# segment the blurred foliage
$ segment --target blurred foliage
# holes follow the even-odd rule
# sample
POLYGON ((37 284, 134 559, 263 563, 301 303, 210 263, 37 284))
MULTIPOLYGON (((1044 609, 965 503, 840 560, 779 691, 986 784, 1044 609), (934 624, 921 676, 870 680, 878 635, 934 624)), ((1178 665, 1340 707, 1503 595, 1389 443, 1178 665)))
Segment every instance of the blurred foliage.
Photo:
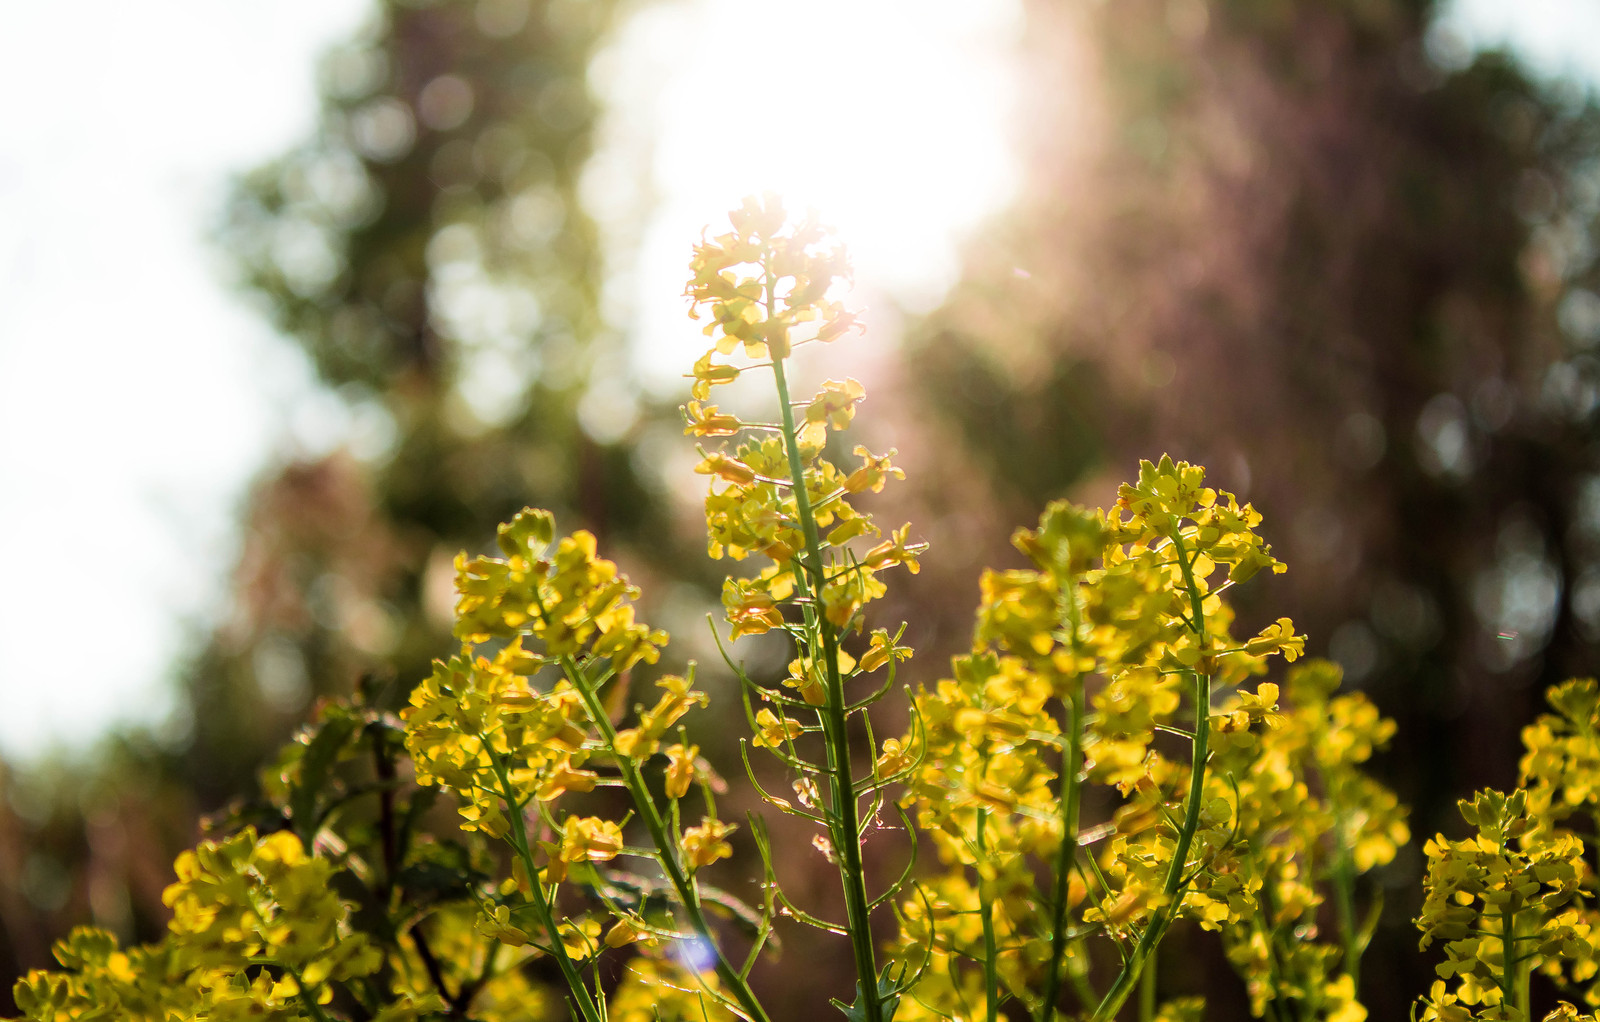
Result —
POLYGON ((256 769, 304 718, 314 697, 364 687, 394 706, 450 642, 452 555, 487 543, 497 523, 530 502, 544 505, 622 545, 653 516, 655 501, 638 479, 625 437, 634 413, 620 406, 591 435, 579 428, 578 409, 593 377, 622 375, 596 306, 602 268, 595 228, 578 203, 577 188, 597 113, 586 82, 587 63, 617 14, 609 0, 381 1, 358 38, 327 55, 322 65, 320 124, 307 143, 240 180, 217 239, 266 313, 305 350, 321 379, 350 410, 349 448, 272 470, 258 483, 243 516, 244 543, 224 621, 184 670, 189 733, 172 753, 154 743, 123 743, 96 763, 5 775, 11 805, 28 804, 27 818, 0 806, 0 1011, 8 1013, 11 979, 26 967, 49 965, 48 945, 72 923, 91 920, 127 940, 157 937, 167 913, 159 898, 174 854, 194 841, 196 815, 254 790, 256 769))
POLYGON ((624 445, 596 442, 578 426, 577 410, 595 367, 613 356, 596 307, 602 267, 594 227, 578 204, 577 186, 597 114, 585 81, 587 62, 613 15, 612 5, 578 0, 482 0, 474 3, 386 3, 371 31, 324 60, 322 122, 316 138, 241 182, 220 240, 273 317, 305 349, 321 377, 355 412, 354 451, 287 468, 263 484, 252 503, 233 616, 194 673, 196 761, 217 799, 243 789, 265 750, 261 714, 297 722, 311 692, 346 691, 362 673, 375 672, 408 688, 445 646, 452 603, 450 560, 459 549, 482 546, 497 524, 530 502, 554 508, 605 535, 629 532, 651 513, 624 445))

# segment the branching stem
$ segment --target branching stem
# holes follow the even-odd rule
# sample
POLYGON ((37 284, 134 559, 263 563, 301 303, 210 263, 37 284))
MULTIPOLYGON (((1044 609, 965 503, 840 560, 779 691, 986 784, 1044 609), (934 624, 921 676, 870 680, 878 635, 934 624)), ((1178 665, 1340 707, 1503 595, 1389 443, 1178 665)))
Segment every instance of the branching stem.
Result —
MULTIPOLYGON (((1193 669, 1190 673, 1195 717, 1195 734, 1191 759, 1190 782, 1183 823, 1179 831, 1163 890, 1165 902, 1157 908, 1113 985, 1093 1015, 1093 1022, 1109 1022, 1124 1004, 1180 907, 1186 883, 1185 873, 1189 850, 1198 827, 1206 773, 1205 767, 1208 755, 1210 682, 1209 673, 1193 669)), ((1181 534, 1174 527, 1173 540, 1191 604, 1192 625, 1198 648, 1204 652, 1207 642, 1202 597, 1181 534)))
POLYGON ((594 686, 588 680, 578 663, 569 655, 562 658, 561 664, 569 682, 578 690, 606 748, 614 754, 635 809, 644 822, 659 853, 660 862, 682 905, 691 926, 702 941, 715 952, 717 975, 753 1022, 768 1022, 768 1017, 740 969, 730 962, 712 931, 701 906, 698 888, 692 877, 685 873, 678 859, 676 846, 636 763, 631 757, 616 754, 617 733, 594 686))
MULTIPOLYGON (((796 581, 813 597, 803 608, 807 633, 820 638, 827 684, 825 705, 819 709, 826 746, 830 784, 829 827, 843 888, 865 1022, 885 1022, 879 993, 867 894, 860 853, 859 809, 853 789, 845 696, 838 666, 838 636, 835 627, 818 608, 823 607, 824 567, 818 530, 804 476, 804 467, 798 447, 796 423, 783 358, 773 358, 773 370, 783 421, 783 437, 805 549, 796 581)), ((770 265, 765 266, 768 315, 773 315, 775 281, 770 265)))

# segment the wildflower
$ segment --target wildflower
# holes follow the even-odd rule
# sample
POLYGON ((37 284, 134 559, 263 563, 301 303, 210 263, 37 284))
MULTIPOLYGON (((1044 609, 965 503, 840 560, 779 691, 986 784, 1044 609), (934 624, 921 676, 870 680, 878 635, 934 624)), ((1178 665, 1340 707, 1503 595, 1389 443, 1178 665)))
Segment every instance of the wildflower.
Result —
POLYGON ((607 947, 618 948, 642 941, 648 946, 654 946, 659 943, 653 932, 640 917, 628 915, 622 917, 605 932, 604 941, 607 947))
POLYGON ((898 738, 886 738, 882 744, 881 752, 875 763, 875 775, 880 778, 886 778, 898 773, 911 763, 913 758, 908 750, 898 738))
POLYGON ((913 653, 912 648, 895 645, 885 629, 876 629, 871 635, 869 648, 862 656, 859 664, 860 670, 864 673, 872 673, 891 661, 904 661, 910 659, 913 653))
POLYGON ((825 382, 822 389, 805 408, 800 442, 819 448, 825 443, 827 429, 839 431, 848 427, 854 415, 855 405, 865 397, 866 391, 862 384, 852 378, 842 382, 831 380, 825 382))
POLYGON ((752 743, 758 747, 777 748, 798 737, 804 732, 800 724, 792 719, 785 717, 780 720, 770 709, 764 708, 757 713, 756 722, 759 732, 752 743))
POLYGON ((732 855, 732 846, 724 839, 737 828, 718 820, 706 817, 700 826, 688 828, 684 831, 682 839, 682 852, 690 869, 697 869, 709 865, 718 860, 732 855))
POLYGON ((904 479, 904 471, 892 465, 891 460, 896 452, 892 449, 887 455, 874 456, 865 447, 857 445, 853 450, 853 454, 862 459, 863 464, 849 475, 844 482, 844 489, 851 494, 868 491, 881 492, 888 478, 904 479))
POLYGON ((1279 618, 1275 623, 1264 628, 1258 636, 1245 643, 1245 652, 1251 655, 1262 655, 1273 652, 1280 652, 1288 662, 1292 662, 1304 653, 1305 636, 1294 634, 1292 622, 1287 618, 1279 618))
POLYGON ((617 823, 595 817, 568 818, 563 828, 559 857, 563 863, 596 862, 608 861, 621 852, 623 845, 621 828, 617 823))
POLYGON ((695 469, 697 473, 716 476, 726 482, 743 486, 754 482, 757 474, 750 466, 737 459, 718 452, 714 452, 705 456, 695 469))
POLYGON ((665 791, 668 797, 676 799, 684 797, 687 793, 696 776, 695 760, 699 753, 699 747, 676 744, 668 748, 667 753, 669 761, 666 771, 665 791))

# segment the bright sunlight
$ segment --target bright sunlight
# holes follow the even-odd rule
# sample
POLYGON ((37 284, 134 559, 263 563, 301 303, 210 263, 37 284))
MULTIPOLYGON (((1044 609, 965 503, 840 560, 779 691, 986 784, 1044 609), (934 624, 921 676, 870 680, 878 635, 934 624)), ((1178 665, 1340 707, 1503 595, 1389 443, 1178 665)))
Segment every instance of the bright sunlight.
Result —
POLYGON ((1015 88, 1012 51, 1022 20, 1018 4, 930 0, 911 10, 890 0, 820 0, 803 8, 770 0, 693 0, 650 8, 638 16, 596 66, 595 83, 613 111, 589 182, 590 204, 612 233, 640 243, 637 266, 620 268, 615 321, 638 323, 635 341, 645 373, 675 378, 699 341, 697 331, 684 329, 679 280, 687 254, 684 242, 752 192, 778 190, 792 209, 813 206, 852 243, 859 287, 915 310, 936 304, 956 276, 958 239, 1009 199, 1015 174, 1009 118, 1015 88), (752 61, 766 65, 760 89, 746 86, 752 76, 731 64, 752 61), (707 159, 707 139, 719 140, 715 159, 707 159))

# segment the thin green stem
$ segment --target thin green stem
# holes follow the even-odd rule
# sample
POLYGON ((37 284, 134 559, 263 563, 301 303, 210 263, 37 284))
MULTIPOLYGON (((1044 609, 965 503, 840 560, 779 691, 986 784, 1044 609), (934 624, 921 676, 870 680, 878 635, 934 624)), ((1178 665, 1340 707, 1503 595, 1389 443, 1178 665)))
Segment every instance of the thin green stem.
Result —
POLYGON ((1153 1022, 1156 1010, 1157 978, 1157 960, 1153 957, 1141 976, 1140 983, 1139 1012, 1140 1022, 1153 1022))
POLYGON ((320 1005, 307 989, 299 971, 289 966, 285 966, 285 971, 294 979, 297 989, 297 996, 315 1022, 330 1022, 329 1017, 322 1009, 320 1005))
POLYGON ((1518 966, 1512 949, 1515 936, 1514 928, 1516 916, 1515 903, 1516 899, 1512 898, 1507 904, 1502 914, 1502 973, 1500 981, 1503 997, 1506 1003, 1514 1005, 1520 1012, 1523 1018, 1528 1017, 1529 1009, 1527 1002, 1526 992, 1517 981, 1518 966))
POLYGON ((1342 819, 1338 824, 1339 846, 1337 853, 1337 862, 1333 873, 1338 923, 1344 947, 1343 971, 1350 977, 1355 994, 1359 999, 1360 981, 1361 938, 1354 908, 1354 883, 1355 869, 1345 823, 1342 819))
POLYGON ((636 811, 644 822, 660 855, 661 864, 675 890, 694 931, 715 953, 717 974, 753 1022, 768 1022, 768 1017, 741 970, 729 961, 712 931, 701 906, 698 888, 692 877, 684 872, 662 816, 635 760, 616 752, 617 733, 594 686, 590 684, 577 662, 569 655, 563 657, 561 663, 568 680, 580 693, 590 717, 607 748, 614 755, 636 811))
POLYGON ((1043 1001, 1040 1007, 1040 1022, 1050 1022, 1060 996, 1061 976, 1067 945, 1067 915, 1071 873, 1076 868, 1080 805, 1080 776, 1082 765, 1082 723, 1084 715, 1084 700, 1080 678, 1068 699, 1067 746, 1063 751, 1061 793, 1062 837, 1055 865, 1055 888, 1053 894, 1051 944, 1043 1001))
MULTIPOLYGON (((1189 788, 1183 822, 1178 834, 1163 890, 1165 902, 1155 910, 1137 945, 1093 1015, 1093 1022, 1105 1022, 1113 1018, 1126 1001, 1181 905, 1189 849, 1198 826, 1204 791, 1209 734, 1210 676, 1204 671, 1188 671, 1192 678, 1195 726, 1189 788)), ((1193 574, 1192 559, 1188 556, 1180 533, 1174 528, 1173 541, 1191 604, 1192 626, 1199 648, 1203 653, 1207 645, 1202 596, 1193 574)))
POLYGON ((491 761, 499 786, 499 793, 509 811, 510 827, 508 838, 523 867, 533 889, 530 900, 549 939, 551 949, 573 998, 586 1022, 603 1022, 603 1017, 561 939, 551 906, 530 849, 521 804, 517 800, 503 760, 499 755, 491 753, 491 761))
MULTIPOLYGON (((823 606, 824 566, 817 526, 804 476, 804 467, 798 447, 796 422, 782 358, 773 358, 773 370, 784 427, 784 440, 797 511, 805 542, 804 572, 798 580, 812 597, 803 607, 808 634, 821 638, 827 685, 825 705, 819 709, 827 751, 827 765, 830 777, 829 827, 841 878, 865 1022, 886 1022, 879 994, 870 919, 870 910, 861 858, 859 809, 853 788, 845 696, 838 668, 838 637, 834 626, 819 609, 823 606)), ((768 302, 771 315, 772 276, 768 267, 768 302)))
MULTIPOLYGON (((998 976, 997 947, 993 916, 993 884, 983 877, 980 864, 978 879, 978 886, 984 945, 984 969, 987 1022, 996 1022, 998 1014, 998 976)), ((989 813, 987 809, 980 809, 977 816, 976 838, 980 862, 987 859, 985 831, 989 813)))

